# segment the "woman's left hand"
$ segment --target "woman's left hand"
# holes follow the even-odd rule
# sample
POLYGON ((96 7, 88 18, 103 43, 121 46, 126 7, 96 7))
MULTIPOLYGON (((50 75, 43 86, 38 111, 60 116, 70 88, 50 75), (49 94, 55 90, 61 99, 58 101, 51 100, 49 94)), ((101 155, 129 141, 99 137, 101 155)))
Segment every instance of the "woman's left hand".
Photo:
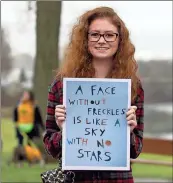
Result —
POLYGON ((137 107, 135 106, 131 106, 128 110, 126 114, 126 116, 127 122, 130 127, 130 132, 134 131, 133 130, 137 125, 136 116, 136 112, 135 114, 137 107))

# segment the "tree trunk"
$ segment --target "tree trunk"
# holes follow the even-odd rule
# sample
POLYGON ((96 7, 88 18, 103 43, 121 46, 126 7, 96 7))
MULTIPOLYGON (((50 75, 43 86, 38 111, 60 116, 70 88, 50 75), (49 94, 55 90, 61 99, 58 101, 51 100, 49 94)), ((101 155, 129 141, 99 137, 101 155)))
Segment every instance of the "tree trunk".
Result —
POLYGON ((61 1, 37 1, 37 10, 36 31, 36 58, 34 76, 34 81, 33 79, 34 87, 34 91, 38 105, 40 106, 42 114, 44 120, 45 122, 46 111, 48 88, 49 85, 52 81, 55 75, 53 71, 57 69, 59 60, 57 59, 59 58, 58 49, 59 34, 61 11, 61 1))

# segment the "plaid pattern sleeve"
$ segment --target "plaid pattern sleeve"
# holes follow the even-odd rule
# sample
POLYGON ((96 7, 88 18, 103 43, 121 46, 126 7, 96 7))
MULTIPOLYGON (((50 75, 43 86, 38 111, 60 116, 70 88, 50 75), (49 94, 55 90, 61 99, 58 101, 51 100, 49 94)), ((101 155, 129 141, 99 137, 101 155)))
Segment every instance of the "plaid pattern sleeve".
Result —
POLYGON ((138 89, 137 96, 134 104, 132 104, 137 106, 136 114, 137 124, 137 125, 134 129, 132 133, 131 134, 131 141, 130 154, 130 158, 134 159, 138 157, 142 150, 143 144, 143 133, 144 125, 143 121, 144 115, 144 91, 142 87, 142 85, 140 85, 140 87, 138 89))
POLYGON ((55 158, 57 158, 62 155, 61 154, 62 146, 61 148, 62 134, 56 123, 55 118, 55 109, 56 105, 61 104, 62 104, 62 97, 58 95, 62 90, 62 83, 59 81, 55 81, 50 85, 48 93, 47 109, 46 120, 46 132, 44 136, 43 141, 44 142, 46 151, 55 158))

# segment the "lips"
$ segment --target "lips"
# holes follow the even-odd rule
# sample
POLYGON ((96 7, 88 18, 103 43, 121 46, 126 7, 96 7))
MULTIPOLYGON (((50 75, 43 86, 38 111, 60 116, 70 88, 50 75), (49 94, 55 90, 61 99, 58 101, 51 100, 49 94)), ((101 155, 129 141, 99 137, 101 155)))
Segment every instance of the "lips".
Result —
POLYGON ((108 50, 110 48, 104 47, 95 47, 95 49, 100 50, 108 50))

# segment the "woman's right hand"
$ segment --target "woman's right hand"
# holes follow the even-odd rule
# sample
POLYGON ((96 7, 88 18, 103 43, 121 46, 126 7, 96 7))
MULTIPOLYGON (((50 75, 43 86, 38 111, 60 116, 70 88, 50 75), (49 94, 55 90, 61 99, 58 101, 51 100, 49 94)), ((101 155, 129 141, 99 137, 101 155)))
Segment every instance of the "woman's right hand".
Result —
POLYGON ((60 129, 61 130, 62 130, 63 124, 66 118, 66 110, 64 105, 57 105, 55 109, 55 116, 56 122, 58 126, 60 129))

